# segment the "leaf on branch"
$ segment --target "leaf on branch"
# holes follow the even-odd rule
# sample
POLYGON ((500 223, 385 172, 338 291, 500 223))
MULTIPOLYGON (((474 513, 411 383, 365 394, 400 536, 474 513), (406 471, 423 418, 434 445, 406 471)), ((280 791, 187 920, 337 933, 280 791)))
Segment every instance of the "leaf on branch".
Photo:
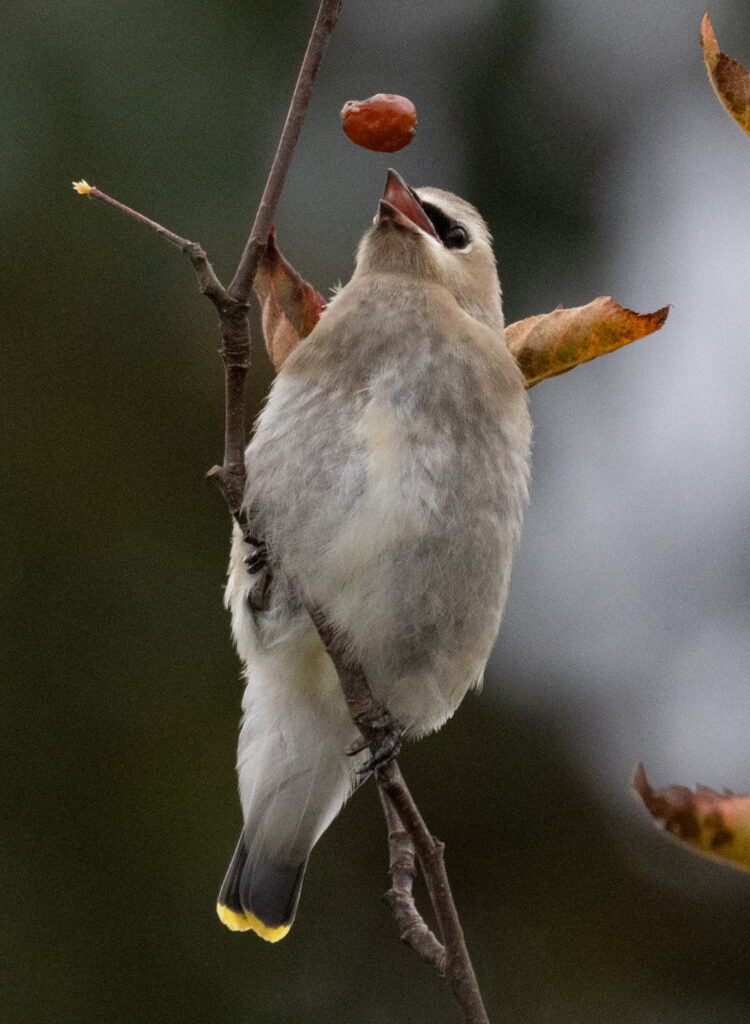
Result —
POLYGON ((736 794, 728 790, 721 794, 707 787, 698 786, 695 792, 684 786, 673 785, 660 789, 653 789, 648 783, 643 765, 639 764, 633 782, 633 787, 654 819, 668 832, 685 842, 689 848, 700 855, 719 858, 728 865, 750 872, 750 794, 736 794))
POLYGON ((261 307, 263 335, 268 353, 277 373, 299 340, 310 334, 326 306, 323 296, 298 274, 276 247, 274 229, 272 228, 258 268, 253 287, 261 307))
POLYGON ((599 297, 584 306, 567 309, 559 307, 549 313, 530 317, 507 326, 505 332, 507 345, 517 361, 526 379, 526 387, 530 388, 546 378, 565 373, 580 364, 612 351, 660 329, 668 317, 669 305, 649 314, 639 314, 616 303, 609 297, 599 297))
POLYGON ((741 64, 720 51, 712 26, 709 11, 704 16, 701 24, 700 41, 710 81, 717 96, 732 116, 746 133, 750 135, 750 72, 741 64))

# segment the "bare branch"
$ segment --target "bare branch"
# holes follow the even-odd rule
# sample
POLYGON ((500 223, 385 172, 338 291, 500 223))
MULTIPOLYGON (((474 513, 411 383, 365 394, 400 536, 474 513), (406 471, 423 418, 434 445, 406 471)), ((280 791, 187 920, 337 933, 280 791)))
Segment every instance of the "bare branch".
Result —
POLYGON ((432 964, 443 977, 446 973, 447 961, 445 949, 428 926, 417 909, 412 890, 416 875, 415 848, 386 792, 379 785, 379 794, 388 826, 389 854, 389 868, 392 884, 385 896, 398 926, 401 941, 416 951, 423 959, 432 964))
POLYGON ((273 163, 250 234, 236 272, 228 290, 232 296, 248 302, 259 262, 275 217, 276 209, 303 123, 313 86, 329 39, 340 13, 341 0, 322 0, 297 80, 287 116, 273 163))
POLYGON ((245 485, 244 451, 247 441, 245 398, 250 349, 249 303, 253 281, 271 228, 282 189, 305 116, 311 92, 328 40, 337 20, 342 0, 322 0, 298 77, 281 137, 252 229, 233 279, 227 291, 232 304, 219 312, 221 322, 222 344, 220 352, 225 368, 225 443, 223 465, 212 469, 209 474, 218 484, 233 516, 247 537, 248 527, 242 508, 245 485))
POLYGON ((91 199, 97 199, 110 205, 150 228, 167 239, 183 251, 186 252, 197 244, 179 236, 137 211, 113 198, 96 187, 88 184, 84 179, 73 183, 73 187, 76 192, 91 199))
POLYGON ((444 862, 444 844, 431 835, 407 786, 396 761, 392 760, 376 770, 378 783, 396 810, 414 845, 437 918, 447 957, 446 970, 455 998, 461 1008, 465 1024, 489 1024, 453 898, 444 862))

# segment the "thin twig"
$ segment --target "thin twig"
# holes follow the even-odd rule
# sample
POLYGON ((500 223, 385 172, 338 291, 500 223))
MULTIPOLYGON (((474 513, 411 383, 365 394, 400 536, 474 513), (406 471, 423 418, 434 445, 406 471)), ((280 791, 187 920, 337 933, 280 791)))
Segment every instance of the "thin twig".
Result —
POLYGON ((465 1024, 490 1024, 481 996, 452 894, 444 861, 444 845, 430 833, 407 786, 396 761, 392 760, 376 771, 379 787, 384 791, 396 810, 414 845, 436 915, 446 954, 446 971, 455 998, 461 1009, 465 1024))
POLYGON ((299 73, 283 130, 251 231, 236 272, 228 290, 232 296, 245 301, 249 301, 254 278, 274 220, 277 206, 305 116, 313 86, 329 39, 339 15, 342 0, 322 0, 299 73))
POLYGON ((196 244, 185 239, 159 224, 155 221, 130 207, 115 199, 84 180, 72 183, 74 190, 80 195, 99 200, 123 212, 132 218, 149 227, 185 252, 196 244))
POLYGON ((115 199, 96 187, 88 184, 84 179, 72 184, 78 194, 104 202, 150 228, 176 246, 191 259, 196 272, 200 291, 212 300, 218 309, 225 304, 233 302, 216 275, 201 245, 180 236, 148 217, 115 199))
POLYGON ((253 281, 274 220, 278 203, 304 119, 313 85, 329 38, 338 18, 341 0, 321 0, 318 12, 294 90, 286 120, 258 210, 236 272, 227 292, 235 304, 220 312, 222 339, 220 353, 225 369, 225 439, 223 464, 212 468, 208 475, 216 480, 234 518, 247 538, 249 529, 242 506, 245 487, 245 469, 244 452, 247 440, 245 395, 251 343, 248 309, 253 281))
POLYGON ((434 967, 443 977, 446 973, 447 961, 445 948, 438 940, 419 912, 413 894, 413 883, 416 876, 415 847, 400 818, 383 787, 379 785, 378 789, 388 828, 389 854, 389 870, 392 886, 385 896, 398 926, 400 939, 434 967))

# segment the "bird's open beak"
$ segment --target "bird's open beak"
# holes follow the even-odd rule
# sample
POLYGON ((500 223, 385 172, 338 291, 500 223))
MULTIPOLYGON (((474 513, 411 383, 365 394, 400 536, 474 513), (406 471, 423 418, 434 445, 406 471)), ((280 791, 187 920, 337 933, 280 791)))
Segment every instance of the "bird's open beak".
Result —
POLYGON ((397 172, 390 168, 383 198, 380 203, 375 223, 377 227, 385 221, 389 221, 414 232, 423 232, 439 243, 440 239, 431 221, 422 207, 418 198, 397 172))

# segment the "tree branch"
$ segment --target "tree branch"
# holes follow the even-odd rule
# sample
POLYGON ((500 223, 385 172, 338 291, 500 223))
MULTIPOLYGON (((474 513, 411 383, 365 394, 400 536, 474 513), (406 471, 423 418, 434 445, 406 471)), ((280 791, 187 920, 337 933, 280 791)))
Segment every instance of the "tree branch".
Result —
POLYGON ((388 828, 389 852, 389 871, 393 885, 385 896, 398 926, 401 941, 412 948, 424 959, 433 965, 441 976, 445 976, 447 963, 445 948, 437 939, 418 911, 412 891, 413 883, 416 876, 415 848, 385 790, 379 785, 379 793, 388 828))
POLYGON ((444 861, 444 845, 430 833, 408 788, 396 761, 392 760, 376 771, 379 786, 392 803, 413 843, 438 921, 439 928, 445 947, 447 975, 466 1024, 490 1024, 481 996, 452 894, 444 861))
POLYGON ((230 302, 219 309, 222 340, 220 353, 225 369, 225 439, 223 464, 212 468, 207 475, 216 480, 232 514, 247 538, 248 526, 242 507, 245 485, 244 451, 247 441, 245 399, 250 353, 249 301, 260 258, 274 220, 278 203, 304 119, 313 86, 329 38, 337 21, 342 0, 322 0, 297 80, 279 143, 250 234, 233 279, 225 294, 230 302))
POLYGON ((250 354, 249 302, 254 278, 274 220, 278 203, 305 116, 313 85, 329 39, 338 17, 342 0, 322 0, 297 80, 279 143, 250 234, 233 279, 225 294, 229 302, 218 308, 220 318, 222 341, 220 353, 225 369, 225 439, 223 464, 212 468, 207 475, 217 481, 231 513, 247 538, 249 530, 242 508, 245 485, 244 451, 247 441, 245 406, 246 385, 250 354))
POLYGON ((249 237, 236 272, 228 290, 232 296, 245 301, 249 301, 254 278, 274 220, 277 206, 305 116, 313 86, 329 39, 340 13, 341 0, 322 0, 319 9, 297 80, 287 116, 274 159, 249 237))

